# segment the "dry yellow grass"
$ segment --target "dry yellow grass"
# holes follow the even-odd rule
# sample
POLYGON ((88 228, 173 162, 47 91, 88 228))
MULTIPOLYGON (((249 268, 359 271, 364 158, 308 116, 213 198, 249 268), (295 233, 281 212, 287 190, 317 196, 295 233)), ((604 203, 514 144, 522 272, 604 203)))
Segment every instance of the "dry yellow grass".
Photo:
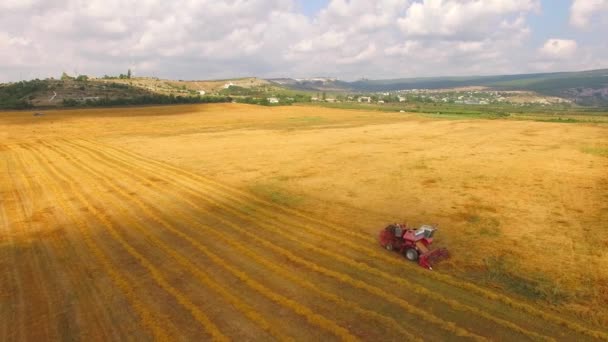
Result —
POLYGON ((460 338, 464 339, 549 340, 608 339, 608 286, 608 159, 600 152, 608 143, 608 126, 491 120, 437 120, 411 115, 301 107, 272 108, 224 104, 215 105, 51 111, 38 118, 26 112, 0 113, 0 194, 0 266, 4 271, 0 283, 0 340, 89 339, 195 339, 398 340, 460 338), (439 223, 438 244, 448 247, 454 256, 431 273, 377 247, 376 235, 386 222, 403 220, 413 223, 439 223))

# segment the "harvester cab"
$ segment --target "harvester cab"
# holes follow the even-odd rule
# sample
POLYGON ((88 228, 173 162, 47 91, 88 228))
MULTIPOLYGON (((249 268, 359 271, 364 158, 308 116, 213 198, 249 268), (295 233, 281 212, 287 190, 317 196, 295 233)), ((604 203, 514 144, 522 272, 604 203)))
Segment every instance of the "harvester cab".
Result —
POLYGON ((438 228, 428 225, 423 225, 419 228, 415 229, 408 228, 406 224, 391 224, 380 232, 380 244, 386 249, 391 251, 395 250, 403 254, 408 260, 418 262, 419 265, 432 271, 432 264, 448 257, 449 253, 445 248, 431 249, 430 246, 433 241, 433 237, 438 228))

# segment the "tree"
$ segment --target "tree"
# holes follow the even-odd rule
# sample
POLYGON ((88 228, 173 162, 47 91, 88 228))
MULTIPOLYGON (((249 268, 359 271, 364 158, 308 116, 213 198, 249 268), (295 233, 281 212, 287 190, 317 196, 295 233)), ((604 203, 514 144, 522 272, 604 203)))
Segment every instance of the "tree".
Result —
POLYGON ((71 80, 75 78, 70 76, 65 72, 63 72, 61 78, 62 81, 69 80, 71 80))
POLYGON ((86 75, 80 75, 76 77, 76 81, 86 81, 88 80, 88 76, 86 75))
POLYGON ((128 79, 130 79, 132 75, 131 71, 132 70, 128 69, 127 76, 128 79))
POLYGON ((322 100, 326 100, 326 93, 324 92, 322 92, 322 100))

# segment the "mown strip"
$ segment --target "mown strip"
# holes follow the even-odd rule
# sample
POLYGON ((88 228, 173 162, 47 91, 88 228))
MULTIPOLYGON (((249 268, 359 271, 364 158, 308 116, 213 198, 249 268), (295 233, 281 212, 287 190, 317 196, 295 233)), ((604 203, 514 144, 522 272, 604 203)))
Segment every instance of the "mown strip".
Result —
MULTIPOLYGON (((114 224, 109 220, 108 216, 103 213, 90 203, 84 195, 73 186, 73 183, 69 183, 75 195, 93 216, 105 226, 112 237, 133 257, 145 268, 146 268, 156 283, 167 292, 173 296, 179 303, 191 313, 195 320, 199 322, 209 334, 214 341, 230 341, 202 310, 192 303, 190 299, 166 280, 161 271, 157 268, 147 259, 124 239, 118 232, 114 224)), ((63 180, 67 179, 64 176, 63 180)))
MULTIPOLYGON (((243 198, 256 202, 264 206, 276 209, 282 212, 306 219, 312 222, 326 226, 335 227, 341 227, 321 220, 291 208, 282 206, 262 198, 238 189, 232 188, 213 180, 176 167, 170 164, 143 157, 129 151, 112 146, 102 144, 86 139, 80 139, 78 140, 98 147, 102 147, 107 154, 109 150, 113 150, 124 155, 130 156, 143 162, 161 167, 165 171, 171 170, 176 173, 195 179, 206 185, 211 184, 229 193, 237 194, 243 198)), ((364 240, 369 240, 369 236, 352 230, 344 230, 344 234, 364 240)))
MULTIPOLYGON (((76 214, 74 209, 66 204, 63 197, 68 195, 60 190, 59 187, 50 177, 42 177, 47 185, 55 195, 56 202, 70 218, 82 235, 84 241, 88 248, 102 266, 113 282, 120 290, 140 318, 143 327, 148 328, 156 341, 172 341, 172 339, 159 324, 158 320, 137 296, 135 288, 131 285, 129 281, 116 270, 121 268, 113 265, 108 257, 93 239, 90 233, 89 228, 85 221, 76 214)), ((68 178, 58 172, 51 162, 47 159, 43 161, 39 155, 35 153, 34 157, 38 163, 40 169, 46 168, 53 176, 70 185, 75 195, 79 190, 74 188, 68 178)))
MULTIPOLYGON (((5 208, 6 198, 0 198, 0 215, 1 219, 0 241, 6 240, 7 248, 3 248, 6 252, 9 263, 12 267, 8 270, 4 271, 7 276, 3 281, 10 277, 10 283, 9 290, 14 290, 6 294, 6 297, 15 299, 9 301, 11 304, 8 310, 12 315, 2 320, 3 340, 22 340, 26 337, 24 320, 25 320, 24 310, 18 308, 26 308, 23 287, 17 264, 17 256, 15 250, 15 242, 13 238, 13 233, 9 225, 9 220, 5 208)), ((11 186, 8 183, 1 189, 7 192, 11 186)), ((8 162, 5 158, 6 171, 2 173, 10 173, 8 166, 8 162)), ((9 177, 1 177, 2 181, 9 181, 9 177)))
MULTIPOLYGON (((86 261, 78 257, 75 246, 65 234, 54 234, 51 238, 45 237, 45 241, 51 243, 53 254, 49 257, 62 262, 62 268, 54 271, 53 277, 57 279, 60 292, 67 297, 60 310, 56 310, 53 318, 61 333, 59 339, 64 340, 78 339, 77 340, 87 339, 94 333, 90 330, 92 325, 97 325, 100 329, 94 331, 95 336, 99 336, 106 340, 115 340, 121 338, 115 329, 121 322, 116 322, 116 317, 110 315, 103 298, 99 294, 99 290, 92 286, 90 280, 82 281, 90 276, 91 266, 85 266, 86 261), (80 297, 84 291, 91 302, 77 300, 77 304, 81 308, 80 312, 75 312, 76 296, 80 297), (81 330, 75 317, 80 317, 87 325, 89 329, 81 330), (72 262, 75 258, 79 258, 78 264, 72 262), (68 313, 73 314, 68 317, 68 313)), ((16 159, 20 162, 19 170, 33 170, 31 177, 36 177, 36 183, 45 194, 46 185, 40 176, 40 169, 31 168, 35 163, 19 152, 16 159)), ((53 216, 57 226, 66 226, 58 218, 58 213, 62 210, 54 210, 55 214, 53 216)), ((23 148, 27 153, 29 144, 21 144, 23 148)), ((50 198, 51 203, 55 203, 55 198, 50 198)), ((42 196, 39 192, 31 196, 42 196)), ((85 247, 84 254, 89 255, 88 251, 85 247)), ((66 228, 71 229, 69 224, 66 228)))
MULTIPOLYGON (((45 307, 43 317, 50 317, 53 311, 51 305, 51 300, 48 289, 52 284, 42 285, 48 282, 43 280, 44 268, 40 259, 39 252, 39 247, 37 244, 29 249, 26 253, 26 257, 18 262, 20 264, 29 264, 30 272, 33 279, 33 284, 28 284, 28 288, 34 288, 38 291, 32 291, 40 294, 45 307)), ((19 209, 20 213, 20 217, 13 221, 19 228, 19 236, 31 237, 34 233, 25 204, 26 202, 26 196, 20 191, 18 183, 14 176, 14 172, 8 172, 14 188, 11 192, 15 207, 19 209)), ((46 320, 39 323, 38 334, 42 329, 46 338, 51 339, 57 335, 57 331, 52 328, 46 320)), ((21 188, 24 189, 32 186, 25 179, 22 172, 17 174, 22 184, 21 188)), ((24 311, 28 309, 32 310, 36 308, 31 303, 20 310, 24 311)), ((15 164, 13 170, 18 170, 15 164)), ((32 300, 34 296, 28 298, 32 300)), ((9 166, 8 170, 12 169, 9 166)), ((20 246, 14 246, 20 248, 20 246)))
MULTIPOLYGON (((262 329, 280 341, 293 341, 293 339, 284 335, 274 327, 256 311, 256 309, 246 303, 225 289, 225 287, 208 276, 198 267, 192 262, 174 250, 168 245, 150 233, 148 229, 139 222, 132 218, 131 215, 121 202, 107 200, 106 203, 112 203, 124 215, 120 216, 127 222, 129 227, 133 227, 137 229, 141 235, 150 241, 151 245, 160 249, 178 263, 204 285, 216 292, 243 314, 257 324, 262 329)), ((105 177, 90 168, 86 167, 84 162, 79 158, 72 155, 72 158, 79 162, 79 167, 94 176, 103 179, 104 184, 121 194, 125 198, 131 202, 140 202, 138 198, 126 192, 120 187, 114 185, 108 177, 105 177)), ((94 183, 88 183, 98 195, 104 193, 102 189, 94 183)), ((55 150, 55 152, 61 154, 65 159, 66 155, 55 150)))
MULTIPOLYGON (((355 303, 344 299, 332 293, 328 293, 321 290, 311 282, 306 280, 287 271, 287 268, 279 266, 272 261, 264 258, 253 252, 239 243, 235 243, 233 240, 218 232, 209 226, 191 219, 189 219, 193 227, 205 228, 205 232, 212 234, 226 244, 272 271, 283 278, 288 279, 312 291, 322 298, 335 303, 349 310, 353 310, 362 316, 368 319, 377 321, 399 332, 403 335, 410 341, 421 341, 421 339, 416 337, 406 329, 404 329, 402 324, 394 319, 381 315, 374 311, 368 310, 361 307, 355 303)), ((120 187, 112 187, 116 190, 132 201, 136 201, 145 206, 147 205, 123 191, 119 191, 120 187)), ((172 211, 179 217, 183 218, 191 216, 181 210, 177 209, 172 211)), ((133 223, 132 226, 138 226, 144 235, 146 232, 144 227, 137 223, 133 223)), ((191 242, 196 240, 186 239, 191 242)), ((98 177, 99 173, 95 172, 98 177)), ((157 240, 155 237, 151 239, 157 240)))
MULTIPOLYGON (((214 262, 227 270, 246 284, 271 300, 292 310, 296 313, 305 317, 309 322, 329 331, 345 341, 353 341, 358 339, 355 336, 351 335, 349 331, 324 317, 315 313, 310 309, 284 296, 277 294, 265 286, 249 277, 246 273, 239 270, 226 262, 220 257, 213 253, 207 248, 155 213, 144 203, 138 198, 127 193, 119 187, 114 185, 110 179, 95 171, 81 163, 80 167, 99 178, 104 179, 104 183, 134 203, 152 219, 176 235, 186 240, 202 252, 214 262)), ((178 254, 172 251, 170 247, 147 233, 145 228, 138 223, 132 222, 138 227, 140 231, 166 251, 171 255, 184 261, 187 260, 178 254)), ((203 274, 189 262, 186 264, 192 266, 191 272, 197 271, 193 274, 203 274)), ((56 150, 55 147, 47 146, 65 158, 66 155, 56 150)), ((269 323, 264 323, 264 329, 270 329, 269 323)))

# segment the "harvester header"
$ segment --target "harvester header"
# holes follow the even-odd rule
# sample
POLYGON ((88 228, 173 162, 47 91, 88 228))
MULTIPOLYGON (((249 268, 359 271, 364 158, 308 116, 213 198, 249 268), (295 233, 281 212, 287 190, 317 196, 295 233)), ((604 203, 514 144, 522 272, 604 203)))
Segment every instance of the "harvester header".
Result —
POLYGON ((411 229, 405 224, 395 224, 389 225, 380 232, 379 239, 381 246, 390 251, 397 251, 405 256, 406 259, 416 262, 421 266, 432 271, 432 264, 448 257, 449 253, 446 248, 431 249, 430 246, 433 242, 433 236, 437 230, 436 226, 424 225, 416 229, 411 229))

